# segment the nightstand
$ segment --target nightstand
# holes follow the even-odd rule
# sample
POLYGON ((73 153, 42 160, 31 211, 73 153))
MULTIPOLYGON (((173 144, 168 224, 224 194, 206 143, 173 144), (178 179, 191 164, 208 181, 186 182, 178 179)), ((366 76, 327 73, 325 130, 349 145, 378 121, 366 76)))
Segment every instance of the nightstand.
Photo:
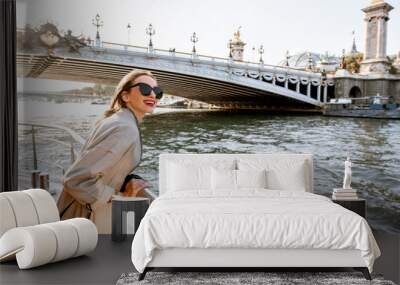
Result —
POLYGON ((356 213, 364 218, 366 218, 366 200, 364 199, 344 200, 338 200, 332 199, 333 202, 338 204, 345 208, 350 210, 356 213))
POLYGON ((150 199, 142 197, 126 197, 114 195, 112 201, 112 234, 111 236, 113 241, 122 241, 126 239, 129 230, 128 227, 130 226, 134 226, 134 231, 136 232, 142 219, 144 216, 150 204, 150 199), (133 217, 130 215, 133 214, 134 220, 134 224, 128 224, 129 220, 129 217, 133 217))

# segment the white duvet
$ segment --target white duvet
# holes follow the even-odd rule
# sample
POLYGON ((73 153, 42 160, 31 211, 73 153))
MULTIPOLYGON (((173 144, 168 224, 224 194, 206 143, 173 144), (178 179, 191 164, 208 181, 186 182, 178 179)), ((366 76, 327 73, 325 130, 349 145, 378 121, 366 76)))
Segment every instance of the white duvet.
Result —
POLYGON ((152 258, 155 249, 176 248, 278 248, 325 249, 359 249, 367 267, 372 272, 374 260, 380 256, 380 252, 369 226, 365 219, 354 213, 334 203, 324 196, 303 192, 249 189, 248 191, 243 190, 216 194, 193 191, 173 192, 162 195, 153 202, 141 223, 134 238, 132 246, 132 261, 136 269, 141 273, 152 258))

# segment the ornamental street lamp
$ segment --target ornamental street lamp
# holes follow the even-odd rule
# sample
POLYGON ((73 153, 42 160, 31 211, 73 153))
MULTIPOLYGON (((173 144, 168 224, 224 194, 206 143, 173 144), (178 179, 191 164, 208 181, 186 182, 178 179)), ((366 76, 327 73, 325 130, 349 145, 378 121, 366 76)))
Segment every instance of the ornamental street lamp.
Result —
POLYGON ((307 55, 308 57, 307 70, 312 71, 314 70, 314 63, 311 52, 308 52, 307 55))
POLYGON ((285 66, 289 67, 289 61, 290 57, 289 52, 287 49, 285 56, 285 66))
POLYGON ((92 18, 92 23, 96 28, 97 32, 96 33, 96 46, 99 47, 100 47, 101 44, 100 37, 99 29, 104 25, 103 21, 101 19, 99 14, 96 14, 95 18, 93 20, 92 18))
POLYGON ((128 37, 128 41, 127 42, 129 46, 130 44, 130 39, 131 29, 132 27, 130 23, 128 23, 127 26, 128 37))
POLYGON ((193 48, 192 51, 193 54, 196 54, 196 50, 195 45, 198 41, 198 38, 195 32, 194 32, 190 39, 193 44, 193 48))
POLYGON ((146 29, 146 34, 149 35, 149 51, 152 52, 153 50, 152 36, 155 35, 156 32, 152 25, 153 24, 149 24, 149 25, 146 29))
POLYGON ((325 85, 326 84, 327 76, 326 71, 323 69, 321 73, 321 81, 322 85, 325 85))
POLYGON ((229 59, 232 59, 232 39, 230 39, 228 44, 229 52, 229 59))
POLYGON ((262 56, 264 52, 263 44, 262 46, 261 44, 258 50, 258 51, 260 55, 260 57, 259 61, 262 65, 264 62, 262 56))
POLYGON ((342 51, 341 61, 340 68, 342 69, 346 69, 347 65, 346 67, 346 51, 344 48, 342 51))

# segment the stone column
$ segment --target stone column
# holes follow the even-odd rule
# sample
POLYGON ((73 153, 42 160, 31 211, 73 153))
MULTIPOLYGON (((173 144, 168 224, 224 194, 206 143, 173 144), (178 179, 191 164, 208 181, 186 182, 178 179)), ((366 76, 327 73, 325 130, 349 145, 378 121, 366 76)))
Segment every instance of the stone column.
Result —
POLYGON ((370 42, 370 35, 369 31, 370 29, 371 23, 369 18, 365 18, 364 20, 366 23, 365 33, 365 37, 364 46, 365 46, 364 53, 364 59, 369 59, 371 56, 371 49, 369 44, 370 42))
POLYGON ((300 84, 300 78, 296 85, 296 92, 299 93, 300 93, 300 86, 301 82, 300 84))
POLYGON ((323 102, 326 103, 327 103, 327 95, 328 85, 325 83, 323 91, 323 102))
POLYGON ((387 31, 388 20, 386 17, 383 22, 383 34, 384 32, 383 39, 384 39, 383 42, 384 43, 383 46, 383 50, 384 56, 386 56, 387 50, 387 36, 388 32, 387 34, 388 29, 387 31))
POLYGON ((321 99, 320 101, 321 95, 321 85, 318 85, 317 90, 317 99, 320 103, 321 99))
POLYGON ((307 96, 310 97, 311 97, 311 82, 309 82, 307 86, 307 96))
POLYGON ((374 74, 384 74, 389 72, 389 63, 386 57, 387 33, 387 22, 389 19, 389 12, 394 8, 383 0, 372 0, 371 4, 362 10, 365 14, 365 41, 364 60, 361 62, 360 73, 365 75, 373 73, 374 74))
POLYGON ((377 32, 378 38, 377 36, 376 57, 379 58, 384 58, 386 53, 385 46, 386 31, 385 30, 385 19, 382 17, 378 17, 377 20, 377 32))

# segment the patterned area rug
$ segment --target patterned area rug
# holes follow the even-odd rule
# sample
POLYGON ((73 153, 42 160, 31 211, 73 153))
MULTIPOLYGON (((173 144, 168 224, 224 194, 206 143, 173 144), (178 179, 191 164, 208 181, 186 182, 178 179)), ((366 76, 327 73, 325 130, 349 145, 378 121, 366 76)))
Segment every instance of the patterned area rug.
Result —
POLYGON ((115 285, 154 284, 161 285, 166 284, 177 285, 193 284, 234 285, 256 284, 287 285, 310 284, 323 285, 356 285, 360 284, 377 285, 396 285, 392 281, 384 280, 382 276, 372 275, 373 281, 366 280, 360 272, 320 272, 316 273, 312 272, 225 272, 148 272, 144 280, 138 281, 139 273, 134 273, 122 274, 115 285))

